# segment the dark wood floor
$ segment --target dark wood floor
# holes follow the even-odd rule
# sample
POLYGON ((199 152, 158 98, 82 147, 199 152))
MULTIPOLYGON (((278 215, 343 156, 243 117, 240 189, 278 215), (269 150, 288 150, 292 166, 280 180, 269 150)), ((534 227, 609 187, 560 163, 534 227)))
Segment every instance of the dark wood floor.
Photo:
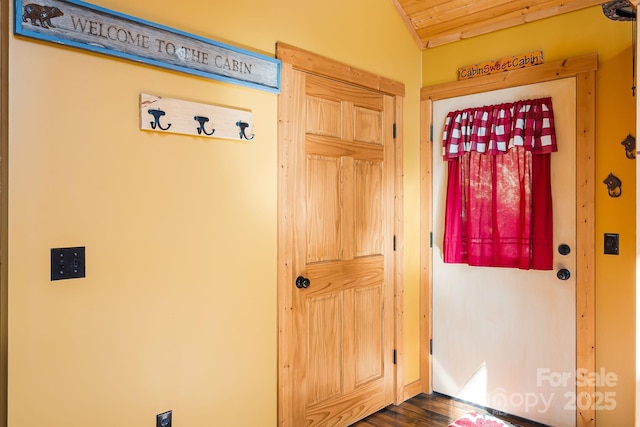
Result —
POLYGON ((450 422, 467 413, 474 410, 481 413, 490 413, 494 416, 519 427, 548 427, 541 424, 519 418, 485 410, 467 403, 438 394, 421 394, 397 406, 392 405, 352 425, 352 427, 415 427, 419 426, 430 427, 447 427, 450 422))

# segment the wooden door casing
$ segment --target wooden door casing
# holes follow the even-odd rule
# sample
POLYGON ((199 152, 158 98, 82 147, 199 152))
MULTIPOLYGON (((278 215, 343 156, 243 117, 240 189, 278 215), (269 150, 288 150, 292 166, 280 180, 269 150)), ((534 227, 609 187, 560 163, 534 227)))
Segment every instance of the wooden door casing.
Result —
MULTIPOLYGON (((433 102, 455 97, 571 77, 576 77, 576 137, 577 141, 576 170, 576 205, 577 209, 576 226, 577 243, 576 254, 576 274, 578 278, 576 292, 576 365, 579 371, 577 395, 587 394, 593 398, 596 386, 585 377, 595 372, 595 163, 595 76, 598 65, 597 53, 584 56, 564 59, 528 68, 456 82, 451 82, 423 88, 421 93, 421 254, 420 302, 421 310, 421 375, 423 391, 430 392, 432 379, 429 340, 431 336, 431 251, 428 237, 432 228, 431 217, 431 177, 432 147, 431 132, 433 102)), ((583 427, 595 425, 595 408, 578 408, 576 426, 583 427)))
MULTIPOLYGON (((398 176, 397 139, 394 144, 394 120, 398 111, 396 95, 350 83, 349 77, 336 80, 340 76, 330 75, 331 79, 295 67, 284 60, 282 92, 279 99, 280 132, 279 257, 279 382, 278 411, 279 425, 347 425, 395 401, 401 389, 397 366, 394 362, 394 349, 401 343, 395 318, 395 310, 399 304, 394 295, 402 286, 395 277, 401 251, 394 251, 394 237, 398 230, 398 176), (307 289, 297 289, 294 283, 298 274, 308 278, 311 284, 307 289)), ((321 66, 326 59, 279 44, 278 56, 296 63, 301 53, 317 60, 316 65, 321 66)))

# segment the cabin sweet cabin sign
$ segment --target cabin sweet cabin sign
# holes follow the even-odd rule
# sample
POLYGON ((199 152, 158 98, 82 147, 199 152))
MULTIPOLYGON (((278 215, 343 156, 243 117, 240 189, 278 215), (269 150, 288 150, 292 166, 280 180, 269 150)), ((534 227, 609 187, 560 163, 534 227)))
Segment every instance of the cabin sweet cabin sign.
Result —
POLYGON ((539 50, 531 52, 502 58, 496 60, 488 61, 482 63, 465 66, 458 69, 458 80, 464 80, 507 71, 539 65, 544 63, 543 52, 539 50))
POLYGON ((76 0, 15 0, 15 34, 109 55, 199 76, 278 93, 280 76, 280 60, 176 30, 76 0))

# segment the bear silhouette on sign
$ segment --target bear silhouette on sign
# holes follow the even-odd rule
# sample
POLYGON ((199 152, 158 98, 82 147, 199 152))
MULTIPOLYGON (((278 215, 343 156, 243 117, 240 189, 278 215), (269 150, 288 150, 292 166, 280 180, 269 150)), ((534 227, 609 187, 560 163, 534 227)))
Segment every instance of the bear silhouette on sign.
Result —
POLYGON ((36 26, 40 26, 43 28, 56 27, 51 23, 51 19, 57 17, 62 16, 65 14, 57 7, 44 6, 32 3, 24 6, 24 12, 22 18, 23 23, 30 19, 32 25, 36 26))

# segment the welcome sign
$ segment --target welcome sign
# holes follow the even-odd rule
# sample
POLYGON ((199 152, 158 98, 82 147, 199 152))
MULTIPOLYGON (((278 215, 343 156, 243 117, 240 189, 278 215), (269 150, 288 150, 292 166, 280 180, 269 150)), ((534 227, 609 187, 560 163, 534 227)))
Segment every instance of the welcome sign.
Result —
POLYGON ((16 34, 131 60, 204 77, 278 93, 280 76, 280 60, 176 30, 76 0, 15 0, 15 30, 16 34))

